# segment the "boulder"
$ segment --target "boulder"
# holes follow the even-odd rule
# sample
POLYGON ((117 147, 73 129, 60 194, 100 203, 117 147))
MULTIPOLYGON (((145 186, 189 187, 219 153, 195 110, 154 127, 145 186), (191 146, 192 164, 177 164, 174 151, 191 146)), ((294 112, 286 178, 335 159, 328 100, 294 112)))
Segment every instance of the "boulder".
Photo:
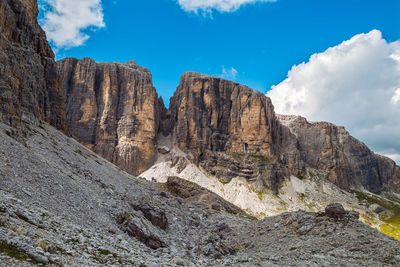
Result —
POLYGON ((336 219, 341 219, 345 217, 348 213, 341 204, 337 203, 333 203, 326 206, 325 211, 326 216, 336 219))

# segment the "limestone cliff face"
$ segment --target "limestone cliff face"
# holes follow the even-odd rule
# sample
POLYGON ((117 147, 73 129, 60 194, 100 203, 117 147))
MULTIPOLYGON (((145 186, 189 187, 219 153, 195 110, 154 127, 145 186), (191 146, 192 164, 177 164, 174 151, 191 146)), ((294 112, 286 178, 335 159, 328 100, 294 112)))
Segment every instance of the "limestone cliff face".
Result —
POLYGON ((160 105, 155 89, 152 84, 152 76, 148 70, 131 62, 125 64, 119 63, 97 63, 87 57, 81 60, 68 58, 58 62, 58 68, 66 95, 66 107, 67 133, 86 146, 131 174, 138 174, 145 170, 154 163, 156 152, 156 141, 159 125, 159 113, 160 105))
MULTIPOLYGON (((291 135, 289 131, 284 132, 275 115, 271 100, 261 93, 239 84, 222 79, 193 72, 186 72, 182 77, 176 92, 171 99, 170 110, 171 139, 183 150, 193 152, 199 163, 205 170, 218 177, 222 182, 227 183, 233 178, 239 176, 255 182, 259 190, 266 186, 277 192, 279 181, 290 173, 299 176, 305 168, 299 161, 299 155, 286 154, 280 158, 281 147, 283 141, 282 136, 286 136, 290 141, 291 135), (290 172, 289 166, 296 166, 290 172), (243 157, 247 155, 253 155, 250 157, 243 157)), ((287 141, 287 145, 296 145, 287 141)))
POLYGON ((347 189, 361 185, 367 189, 374 192, 379 191, 383 185, 391 184, 394 189, 400 189, 399 185, 395 183, 400 177, 395 162, 383 156, 378 155, 373 152, 363 143, 353 137, 342 127, 325 122, 310 123, 304 118, 297 116, 291 116, 277 115, 278 118, 281 123, 289 128, 291 133, 295 134, 298 144, 298 149, 305 164, 312 168, 325 171, 327 178, 340 187, 347 190, 347 189))
POLYGON ((179 87, 172 98, 170 106, 173 138, 181 149, 196 149, 201 153, 206 150, 256 154, 269 156, 274 154, 274 144, 277 138, 275 114, 270 99, 265 97, 260 93, 245 86, 222 79, 193 72, 188 72, 182 75, 179 87))
POLYGON ((267 187, 277 194, 281 180, 292 175, 300 177, 311 171, 315 171, 343 189, 348 190, 354 187, 362 186, 371 191, 377 191, 387 186, 400 191, 400 171, 393 161, 385 157, 376 155, 361 142, 350 136, 344 128, 327 123, 309 123, 302 117, 276 115, 271 101, 263 94, 240 84, 210 76, 193 72, 184 73, 167 111, 152 84, 150 71, 133 63, 97 63, 87 58, 80 60, 68 58, 58 62, 58 68, 66 94, 67 132, 77 140, 123 169, 133 174, 139 174, 148 168, 155 162, 157 153, 157 137, 161 134, 168 137, 171 143, 190 154, 190 159, 224 183, 228 183, 235 177, 245 178, 254 185, 254 189, 260 191, 267 187))
POLYGON ((60 129, 64 129, 65 125, 64 102, 64 97, 62 88, 57 73, 57 69, 54 59, 54 55, 48 43, 44 32, 37 22, 38 9, 36 0, 2 0, 0 3, 0 103, 1 121, 20 128, 22 120, 36 121, 39 119, 44 120, 60 129))
POLYGON ((225 184, 235 177, 242 177, 252 182, 258 191, 267 186, 276 193, 282 179, 291 175, 302 176, 312 169, 321 173, 329 180, 343 189, 348 190, 353 187, 361 186, 372 191, 378 191, 385 185, 390 185, 397 190, 399 181, 398 168, 392 160, 375 154, 361 142, 350 136, 344 128, 327 123, 310 123, 300 117, 275 115, 273 106, 269 98, 262 94, 237 83, 189 71, 183 75, 176 92, 171 100, 169 125, 172 141, 183 150, 193 153, 194 157, 202 168, 219 178, 225 184))

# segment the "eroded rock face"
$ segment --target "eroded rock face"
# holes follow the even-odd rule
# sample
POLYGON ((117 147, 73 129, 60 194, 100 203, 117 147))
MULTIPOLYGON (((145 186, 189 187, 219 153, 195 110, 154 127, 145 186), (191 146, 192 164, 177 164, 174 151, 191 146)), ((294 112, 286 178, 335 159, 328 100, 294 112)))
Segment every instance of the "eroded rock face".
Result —
POLYGON ((291 133, 295 135, 298 143, 298 149, 305 164, 312 168, 325 171, 328 179, 343 189, 347 190, 353 187, 361 186, 373 192, 380 190, 385 185, 389 185, 392 189, 399 190, 400 188, 396 183, 400 177, 396 170, 395 162, 388 158, 378 155, 373 152, 363 143, 353 137, 342 127, 325 122, 310 123, 304 118, 296 116, 291 116, 277 115, 278 118, 281 123, 289 128, 291 133))
POLYGON ((181 149, 194 149, 201 153, 206 150, 257 154, 269 156, 274 154, 274 145, 278 136, 274 110, 270 100, 261 93, 239 84, 230 81, 193 72, 187 72, 181 77, 180 84, 171 100, 170 106, 172 125, 172 132, 174 140, 181 149))
POLYGON ((159 102, 156 91, 152 84, 152 76, 148 70, 136 65, 133 61, 125 64, 119 63, 97 63, 87 57, 81 60, 73 58, 68 58, 57 62, 58 68, 66 95, 66 105, 67 133, 92 150, 123 169, 132 174, 138 174, 145 170, 153 164, 157 152, 156 145, 156 140, 159 124, 159 109, 163 104, 159 102))
POLYGON ((278 157, 280 142, 280 128, 275 116, 273 105, 270 100, 261 93, 240 84, 214 77, 193 72, 187 72, 181 77, 180 84, 171 100, 170 107, 170 122, 168 123, 173 141, 181 149, 195 153, 201 166, 209 172, 216 175, 224 183, 228 182, 234 177, 243 175, 247 178, 260 180, 262 184, 271 187, 276 191, 279 180, 286 173, 278 157), (261 159, 261 164, 243 164, 235 160, 235 156, 244 154, 258 155, 261 159))
POLYGON ((0 3, 0 104, 1 120, 10 125, 20 128, 22 120, 33 121, 43 120, 60 129, 64 129, 65 125, 64 104, 64 96, 60 81, 57 75, 57 69, 54 59, 54 55, 48 43, 44 32, 37 22, 38 8, 36 0, 2 0, 0 3))
POLYGON ((283 178, 292 175, 299 177, 307 174, 308 169, 322 171, 327 179, 346 191, 353 187, 361 186, 375 193, 387 184, 393 189, 400 190, 398 168, 392 160, 374 153, 361 142, 351 136, 344 128, 328 123, 310 123, 300 117, 275 115, 270 99, 256 91, 234 82, 189 71, 182 76, 179 87, 171 99, 170 114, 163 122, 163 128, 168 128, 173 142, 181 149, 191 153, 201 167, 224 183, 229 183, 233 177, 242 177, 253 183, 255 189, 261 191, 266 186, 276 193, 283 178))

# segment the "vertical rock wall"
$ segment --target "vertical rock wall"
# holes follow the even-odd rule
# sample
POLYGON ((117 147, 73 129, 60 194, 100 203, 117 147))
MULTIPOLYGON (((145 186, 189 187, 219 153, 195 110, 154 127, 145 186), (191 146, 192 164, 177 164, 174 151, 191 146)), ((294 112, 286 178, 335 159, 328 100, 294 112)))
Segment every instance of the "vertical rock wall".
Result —
POLYGON ((145 170, 154 163, 156 152, 156 141, 159 125, 159 102, 156 91, 152 84, 152 77, 148 70, 131 62, 125 64, 119 63, 96 63, 92 59, 86 58, 79 60, 72 58, 68 58, 58 62, 58 67, 67 98, 66 105, 67 133, 86 146, 128 172, 134 174, 138 174, 145 170))
POLYGON ((37 22, 38 8, 36 0, 0 0, 0 104, 1 120, 6 123, 19 128, 24 120, 33 122, 39 119, 47 122, 60 129, 64 129, 65 125, 64 92, 57 74, 57 68, 54 59, 54 55, 48 43, 44 32, 37 22))

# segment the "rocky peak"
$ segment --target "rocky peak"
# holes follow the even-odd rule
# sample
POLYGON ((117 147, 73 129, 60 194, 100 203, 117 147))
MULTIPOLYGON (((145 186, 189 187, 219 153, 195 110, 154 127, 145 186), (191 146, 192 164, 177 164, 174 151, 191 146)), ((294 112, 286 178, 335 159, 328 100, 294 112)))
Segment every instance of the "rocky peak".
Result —
POLYGON ((270 100, 261 93, 239 84, 219 78, 193 72, 186 72, 181 76, 180 84, 171 100, 170 107, 173 139, 181 149, 193 149, 201 153, 205 150, 269 155, 273 154, 273 145, 275 138, 275 116, 273 107, 270 100))
POLYGON ((23 120, 31 121, 44 120, 61 129, 65 128, 64 109, 64 98, 62 88, 58 77, 53 53, 48 43, 44 32, 37 22, 38 9, 36 0, 6 0, 0 2, 0 50, 4 53, 0 53, 0 85, 1 93, 0 100, 1 120, 9 124, 20 128, 23 120))
POLYGON ((298 150, 304 163, 311 168, 324 171, 328 179, 343 189, 348 190, 352 188, 361 186, 373 192, 377 192, 385 185, 391 184, 391 189, 396 190, 400 190, 399 186, 394 184, 394 181, 399 181, 399 177, 396 171, 396 166, 395 162, 388 158, 374 153, 363 143, 353 137, 342 127, 326 122, 308 122, 305 118, 298 116, 276 115, 280 123, 289 129, 292 134, 296 137, 298 150))
POLYGON ((135 60, 131 60, 131 61, 126 62, 126 64, 131 65, 137 65, 135 60))
POLYGON ((89 58, 80 59, 68 58, 58 62, 58 70, 62 79, 66 96, 67 124, 68 134, 100 155, 132 174, 138 174, 152 165, 155 159, 156 151, 156 141, 159 125, 159 106, 157 94, 152 84, 152 78, 149 70, 131 63, 97 63, 89 58))
POLYGON ((194 72, 186 72, 181 77, 179 86, 171 99, 169 122, 172 141, 181 149, 191 153, 201 167, 211 174, 216 176, 225 184, 235 177, 243 177, 253 184, 258 191, 267 186, 276 193, 283 178, 292 175, 299 177, 305 175, 311 170, 319 171, 327 179, 343 189, 363 187, 374 192, 391 183, 395 190, 400 190, 393 182, 399 180, 394 161, 387 158, 377 155, 361 142, 354 138, 342 127, 325 122, 312 123, 301 117, 276 115, 270 99, 263 94, 238 83, 194 72))

